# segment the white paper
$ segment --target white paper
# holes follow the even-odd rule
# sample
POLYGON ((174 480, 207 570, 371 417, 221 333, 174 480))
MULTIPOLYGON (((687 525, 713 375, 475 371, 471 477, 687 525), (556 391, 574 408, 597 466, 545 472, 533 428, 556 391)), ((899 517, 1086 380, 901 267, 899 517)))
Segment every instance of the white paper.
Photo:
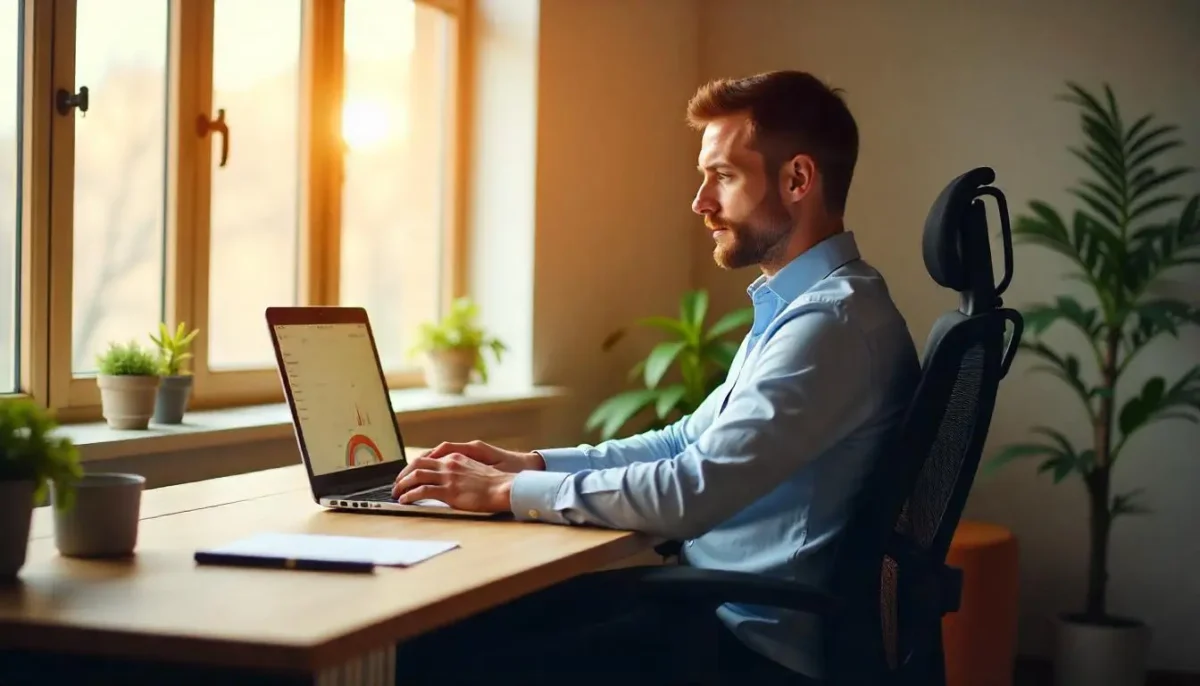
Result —
POLYGON ((382 566, 408 566, 413 565, 458 547, 459 543, 448 541, 406 540, 366 537, 356 537, 310 534, 264 533, 207 550, 212 552, 240 554, 297 559, 312 559, 342 561, 369 561, 382 566))

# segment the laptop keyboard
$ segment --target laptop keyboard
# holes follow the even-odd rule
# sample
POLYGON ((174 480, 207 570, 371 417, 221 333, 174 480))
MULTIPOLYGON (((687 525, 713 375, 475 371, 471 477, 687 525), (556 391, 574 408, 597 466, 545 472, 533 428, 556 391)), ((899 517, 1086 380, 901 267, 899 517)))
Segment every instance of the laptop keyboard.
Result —
POLYGON ((376 502, 396 502, 392 495, 392 485, 382 487, 353 496, 353 500, 376 502))

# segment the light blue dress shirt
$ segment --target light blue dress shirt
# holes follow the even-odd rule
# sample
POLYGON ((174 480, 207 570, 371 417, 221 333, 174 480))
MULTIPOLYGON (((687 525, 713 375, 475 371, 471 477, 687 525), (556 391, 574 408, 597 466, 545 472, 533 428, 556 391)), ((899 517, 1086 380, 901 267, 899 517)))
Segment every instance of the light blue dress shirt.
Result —
MULTIPOLYGON (((913 340, 880 274, 861 258, 852 232, 842 232, 806 251, 770 278, 760 277, 748 288, 754 311, 753 326, 741 344, 725 381, 692 414, 665 428, 592 446, 539 450, 548 469, 518 473, 512 486, 511 505, 517 519, 567 524, 586 524, 644 532, 685 541, 684 560, 694 567, 753 572, 824 586, 828 573, 832 543, 846 522, 851 499, 873 460, 884 456, 919 379, 920 366, 913 340)), ((822 674, 818 625, 813 617, 786 610, 727 604, 717 610, 720 617, 746 645, 790 668, 818 679, 822 674)))

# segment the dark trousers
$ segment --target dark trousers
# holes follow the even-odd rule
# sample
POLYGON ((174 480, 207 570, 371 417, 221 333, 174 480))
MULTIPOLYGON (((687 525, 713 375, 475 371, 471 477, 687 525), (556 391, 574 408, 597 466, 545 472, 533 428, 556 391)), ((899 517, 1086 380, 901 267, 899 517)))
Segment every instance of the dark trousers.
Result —
POLYGON ((397 647, 397 684, 485 684, 489 686, 555 684, 618 686, 721 683, 772 684, 805 684, 801 677, 746 647, 717 618, 713 609, 701 610, 638 598, 605 580, 605 572, 581 576, 430 633, 415 638, 397 647))

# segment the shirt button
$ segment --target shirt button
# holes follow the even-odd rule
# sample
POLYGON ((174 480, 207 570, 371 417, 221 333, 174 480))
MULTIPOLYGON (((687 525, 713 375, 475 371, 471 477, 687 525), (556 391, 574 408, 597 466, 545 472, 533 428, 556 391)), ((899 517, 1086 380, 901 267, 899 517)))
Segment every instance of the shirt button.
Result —
POLYGON ((527 514, 532 519, 536 519, 539 517, 539 513, 537 509, 530 509, 527 514))
POLYGON ((694 542, 693 540, 689 540, 685 542, 685 545, 690 547, 691 546, 695 543, 694 542))

